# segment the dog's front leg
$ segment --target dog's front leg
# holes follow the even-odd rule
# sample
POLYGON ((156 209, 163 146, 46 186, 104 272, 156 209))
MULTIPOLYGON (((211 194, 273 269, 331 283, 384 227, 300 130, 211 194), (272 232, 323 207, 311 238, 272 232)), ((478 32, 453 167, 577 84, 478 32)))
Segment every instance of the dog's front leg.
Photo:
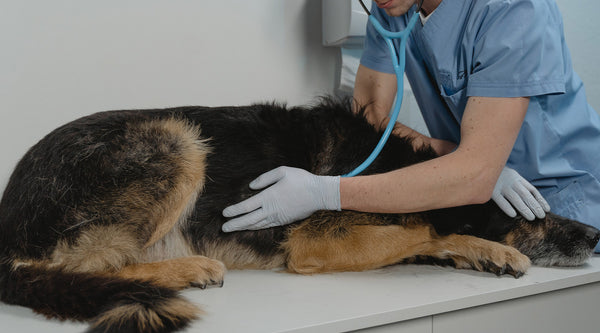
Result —
POLYGON ((148 263, 140 263, 126 266, 116 274, 121 277, 136 280, 144 280, 160 286, 178 290, 190 287, 198 287, 203 289, 210 285, 217 285, 222 286, 225 272, 225 265, 219 261, 202 256, 191 256, 148 263))
POLYGON ((447 262, 458 268, 465 268, 491 272, 497 274, 510 274, 516 277, 522 276, 530 265, 529 259, 514 248, 498 243, 471 236, 459 235, 438 236, 430 225, 419 220, 418 215, 400 225, 388 224, 384 221, 378 221, 376 215, 354 213, 330 214, 314 216, 290 231, 287 241, 282 244, 287 256, 287 267, 289 271, 302 274, 310 274, 341 271, 360 271, 379 268, 417 257, 433 258, 432 262, 447 262))

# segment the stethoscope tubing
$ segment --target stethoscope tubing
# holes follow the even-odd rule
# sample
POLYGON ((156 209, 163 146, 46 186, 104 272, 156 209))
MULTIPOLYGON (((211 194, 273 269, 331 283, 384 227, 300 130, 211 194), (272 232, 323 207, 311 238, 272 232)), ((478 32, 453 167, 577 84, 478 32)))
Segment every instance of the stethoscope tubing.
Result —
POLYGON ((378 143, 367 159, 352 171, 341 177, 353 177, 363 172, 377 157, 383 149, 393 130, 399 115, 403 99, 404 85, 404 80, 406 45, 409 36, 416 23, 419 18, 419 8, 411 18, 407 26, 403 31, 395 32, 390 31, 384 28, 376 18, 370 14, 367 9, 369 21, 383 38, 387 45, 391 55, 393 67, 396 75, 397 83, 397 87, 396 98, 393 105, 389 121, 378 143), (400 49, 398 53, 393 43, 393 39, 400 39, 400 49))

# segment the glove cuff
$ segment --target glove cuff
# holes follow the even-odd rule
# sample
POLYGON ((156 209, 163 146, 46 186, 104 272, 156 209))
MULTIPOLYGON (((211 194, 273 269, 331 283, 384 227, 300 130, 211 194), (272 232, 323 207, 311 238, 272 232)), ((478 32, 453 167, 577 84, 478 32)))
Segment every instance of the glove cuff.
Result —
POLYGON ((323 209, 341 211, 340 190, 340 176, 320 176, 320 186, 323 209))

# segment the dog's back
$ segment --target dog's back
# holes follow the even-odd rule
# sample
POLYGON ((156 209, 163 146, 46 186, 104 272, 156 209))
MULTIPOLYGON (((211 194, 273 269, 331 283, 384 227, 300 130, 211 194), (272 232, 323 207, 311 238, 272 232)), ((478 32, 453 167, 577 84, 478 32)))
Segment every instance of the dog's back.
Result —
MULTIPOLYGON (((312 108, 302 107, 288 108, 275 104, 258 105, 232 108, 182 108, 177 110, 193 123, 200 124, 202 136, 207 138, 212 151, 207 158, 206 172, 207 176, 206 184, 186 231, 199 252, 218 257, 230 267, 245 267, 264 268, 271 260, 274 266, 281 265, 281 259, 273 260, 274 256, 279 256, 283 253, 279 245, 285 239, 287 227, 281 227, 262 230, 225 234, 221 232, 221 227, 226 221, 221 213, 224 208, 254 194, 247 185, 262 173, 282 165, 301 168, 320 175, 340 175, 348 172, 367 157, 380 138, 380 133, 367 123, 362 115, 351 112, 350 102, 326 99, 312 108), (241 248, 250 254, 246 259, 237 255, 234 261, 226 255, 232 251, 232 246, 238 254, 241 248)), ((364 174, 379 173, 399 168, 435 157, 434 152, 426 147, 415 152, 410 140, 392 136, 383 153, 364 174)))

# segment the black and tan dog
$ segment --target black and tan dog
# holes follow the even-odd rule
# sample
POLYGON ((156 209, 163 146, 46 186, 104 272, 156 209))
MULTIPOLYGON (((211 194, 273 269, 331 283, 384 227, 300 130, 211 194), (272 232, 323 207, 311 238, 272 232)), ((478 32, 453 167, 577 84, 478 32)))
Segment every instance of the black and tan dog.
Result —
MULTIPOLYGON (((196 307, 178 295, 177 290, 222 283, 225 269, 286 267, 291 272, 306 274, 339 271, 360 271, 403 262, 431 262, 519 277, 533 264, 570 266, 582 264, 591 254, 600 234, 596 229, 550 214, 543 220, 529 222, 521 218, 510 219, 492 203, 404 215, 367 214, 352 212, 319 212, 291 226, 228 234, 221 232, 223 207, 253 195, 246 185, 259 174, 281 165, 300 167, 317 174, 345 174, 366 157, 381 136, 361 115, 352 114, 349 102, 325 101, 311 108, 287 108, 272 104, 222 108, 188 107, 160 110, 103 112, 79 119, 55 130, 30 149, 17 166, 0 201, 0 297, 3 302, 26 306, 51 318, 91 321, 92 332, 169 332, 183 328, 199 314, 196 307)), ((430 148, 413 149, 410 139, 392 137, 380 156, 366 173, 380 173, 436 157, 430 148)))

